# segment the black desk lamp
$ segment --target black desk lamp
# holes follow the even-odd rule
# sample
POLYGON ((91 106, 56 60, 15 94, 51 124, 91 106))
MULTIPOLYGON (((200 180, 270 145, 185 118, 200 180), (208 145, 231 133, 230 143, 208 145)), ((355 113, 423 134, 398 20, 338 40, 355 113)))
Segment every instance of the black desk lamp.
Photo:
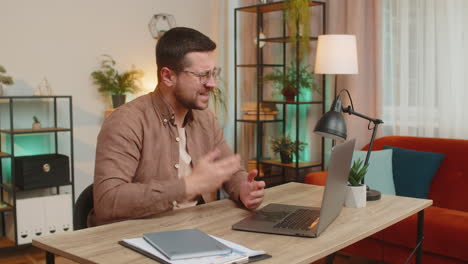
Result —
MULTIPOLYGON (((355 35, 320 35, 318 39, 315 66, 314 70, 316 74, 331 74, 335 75, 348 74, 358 74, 358 61, 356 39, 355 35)), ((324 114, 315 127, 314 132, 322 136, 338 140, 345 140, 347 136, 346 124, 342 112, 358 116, 369 121, 368 129, 373 131, 373 132, 364 164, 367 166, 378 126, 383 120, 371 118, 362 114, 355 112, 351 97, 348 91, 344 89, 337 94, 335 80, 335 93, 336 97, 332 104, 330 111, 324 114), (351 105, 346 108, 342 106, 341 95, 343 91, 347 93, 349 97, 351 105), (371 129, 371 123, 375 125, 371 129)), ((367 196, 368 201, 380 199, 380 192, 368 189, 367 196)))
MULTIPOLYGON (((367 165, 369 160, 375 138, 378 125, 383 123, 383 121, 379 119, 375 119, 354 111, 353 102, 348 90, 344 89, 343 88, 333 102, 330 111, 324 114, 317 123, 314 132, 321 136, 338 140, 345 140, 347 137, 347 132, 345 120, 341 112, 360 117, 369 121, 368 128, 369 130, 373 130, 372 136, 370 141, 364 165, 367 165), (342 92, 346 92, 350 100, 351 105, 346 107, 342 106, 341 96, 342 92), (371 128, 372 123, 375 125, 371 128)), ((367 200, 370 201, 379 200, 381 196, 381 192, 367 188, 367 200)))

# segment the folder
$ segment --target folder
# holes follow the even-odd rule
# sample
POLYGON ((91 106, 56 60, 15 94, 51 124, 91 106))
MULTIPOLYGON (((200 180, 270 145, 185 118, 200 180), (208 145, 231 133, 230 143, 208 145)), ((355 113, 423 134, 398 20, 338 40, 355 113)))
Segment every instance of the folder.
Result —
POLYGON ((168 259, 173 260, 192 258, 209 256, 227 254, 232 252, 231 248, 228 247, 214 239, 205 233, 197 229, 183 229, 185 230, 180 230, 161 232, 146 233, 142 236, 146 241, 167 257, 168 259))

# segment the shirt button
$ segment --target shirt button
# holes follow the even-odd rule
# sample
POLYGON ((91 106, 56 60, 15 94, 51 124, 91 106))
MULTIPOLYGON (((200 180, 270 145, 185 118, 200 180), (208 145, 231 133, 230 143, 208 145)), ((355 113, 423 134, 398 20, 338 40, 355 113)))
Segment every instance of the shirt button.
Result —
POLYGON ((179 164, 175 164, 174 166, 177 170, 179 168, 179 164))
POLYGON ((178 142, 181 140, 179 139, 181 138, 177 137, 174 139, 178 142))
POLYGON ((166 123, 169 121, 166 119, 162 120, 166 123))

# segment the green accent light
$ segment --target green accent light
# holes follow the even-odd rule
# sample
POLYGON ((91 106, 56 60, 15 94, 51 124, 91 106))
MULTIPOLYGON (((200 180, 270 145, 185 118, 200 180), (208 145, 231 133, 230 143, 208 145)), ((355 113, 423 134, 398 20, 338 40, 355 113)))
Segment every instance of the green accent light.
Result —
MULTIPOLYGON (((14 135, 15 149, 14 147, 15 153, 14 154, 16 157, 21 156, 42 155, 43 154, 55 153, 54 134, 28 134, 26 135, 14 135)), ((11 158, 5 158, 1 160, 3 167, 2 168, 3 182, 7 183, 11 183, 11 158)), ((2 138, 2 151, 9 153, 11 153, 11 135, 7 135, 2 138)))

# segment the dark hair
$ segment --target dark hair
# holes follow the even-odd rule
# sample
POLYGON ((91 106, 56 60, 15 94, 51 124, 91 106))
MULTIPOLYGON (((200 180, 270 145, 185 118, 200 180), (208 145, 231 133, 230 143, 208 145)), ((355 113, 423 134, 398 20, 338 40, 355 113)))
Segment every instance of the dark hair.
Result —
POLYGON ((208 37, 196 30, 184 27, 175 27, 164 33, 164 34, 159 40, 156 46, 156 61, 158 69, 158 76, 161 69, 165 67, 175 71, 182 71, 184 68, 189 66, 184 58, 187 53, 194 52, 199 52, 212 51, 216 48, 216 44, 208 37))

